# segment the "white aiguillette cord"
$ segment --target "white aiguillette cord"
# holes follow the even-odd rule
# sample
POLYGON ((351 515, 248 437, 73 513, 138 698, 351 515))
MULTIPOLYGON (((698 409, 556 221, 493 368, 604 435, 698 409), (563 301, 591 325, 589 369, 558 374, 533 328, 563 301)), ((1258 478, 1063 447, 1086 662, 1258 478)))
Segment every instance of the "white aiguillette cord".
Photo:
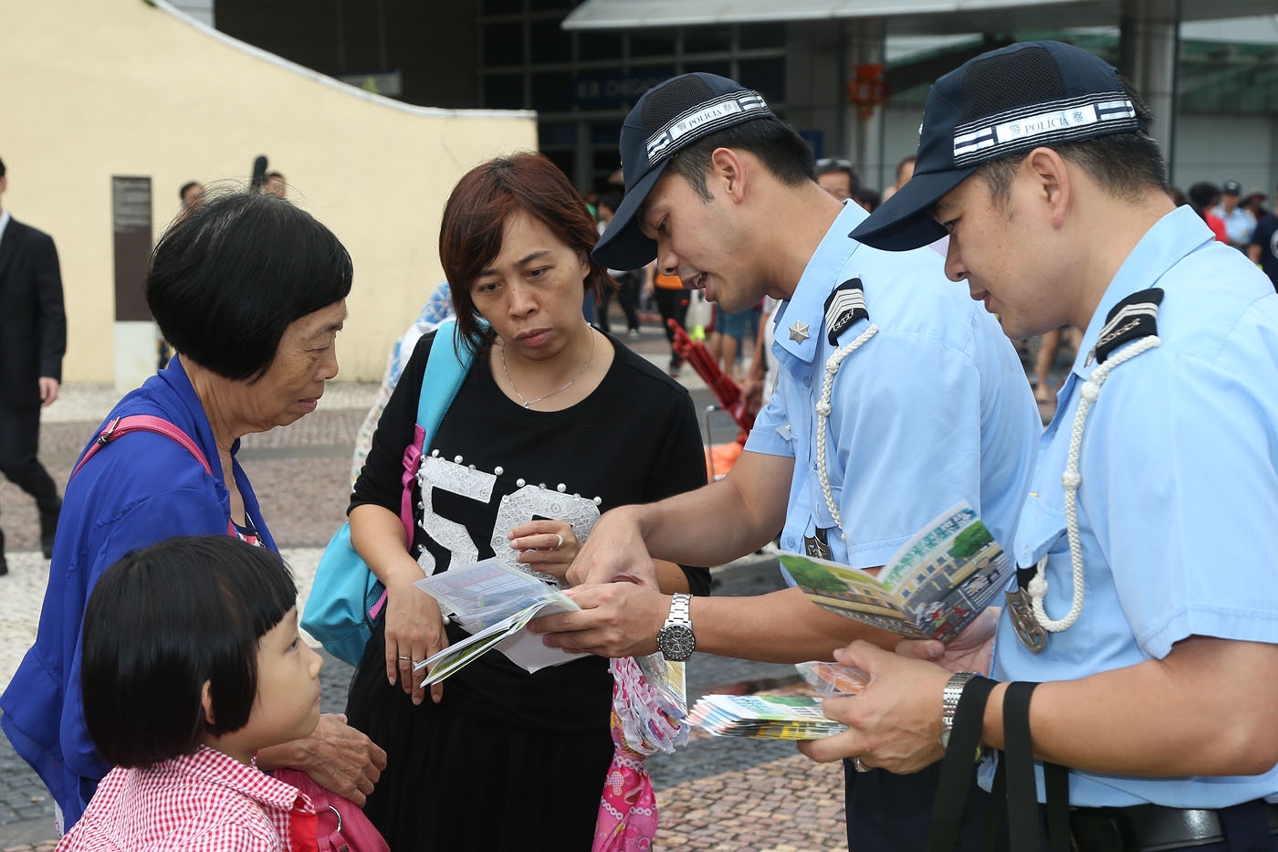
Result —
POLYGON ((841 537, 843 527, 839 510, 834 500, 827 470, 826 434, 829 415, 832 411, 831 402, 833 382, 844 359, 854 352, 877 333, 879 326, 871 324, 859 337, 832 353, 826 363, 821 396, 815 408, 816 416, 816 463, 819 481, 827 507, 833 520, 840 531, 841 537))
POLYGON ((1077 513, 1077 494, 1081 481, 1079 466, 1080 451, 1088 413, 1098 398, 1101 387, 1114 368, 1148 350, 1160 346, 1160 339, 1153 335, 1141 338, 1122 349, 1094 370, 1089 379, 1083 383, 1079 391, 1080 402, 1075 414, 1067 458, 1067 465, 1062 477, 1068 543, 1070 556, 1073 591, 1072 603, 1069 612, 1060 620, 1052 620, 1045 611, 1044 602, 1048 589, 1048 582, 1045 575, 1048 557, 1044 556, 1037 564, 1035 575, 1027 587, 1036 621, 1047 631, 1058 632, 1066 630, 1076 622, 1083 608, 1085 594, 1083 561, 1077 513))

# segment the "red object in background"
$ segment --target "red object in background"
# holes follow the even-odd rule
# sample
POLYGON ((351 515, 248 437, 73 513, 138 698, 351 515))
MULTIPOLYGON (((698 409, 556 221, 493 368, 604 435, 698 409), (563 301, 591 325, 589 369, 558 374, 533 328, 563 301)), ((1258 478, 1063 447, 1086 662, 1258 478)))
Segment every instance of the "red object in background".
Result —
POLYGON ((692 367, 717 397, 721 408, 730 414, 743 431, 748 433, 753 425, 755 415, 747 413, 740 386, 719 368, 714 358, 703 343, 691 339, 686 332, 673 318, 666 322, 673 332, 674 338, 672 345, 676 353, 692 367))
POLYGON ((862 118, 868 118, 873 115, 874 108, 884 103, 887 97, 887 84, 883 77, 885 66, 881 64, 863 64, 855 66, 855 79, 847 84, 849 103, 859 106, 862 118))

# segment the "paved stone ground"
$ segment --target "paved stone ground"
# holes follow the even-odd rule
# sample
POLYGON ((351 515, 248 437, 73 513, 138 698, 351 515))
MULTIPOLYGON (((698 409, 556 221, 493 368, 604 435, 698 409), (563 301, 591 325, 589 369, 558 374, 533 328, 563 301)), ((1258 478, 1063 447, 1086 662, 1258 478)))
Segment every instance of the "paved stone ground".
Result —
MULTIPOLYGON (((657 755, 649 762, 662 816, 655 847, 742 852, 809 852, 846 849, 840 766, 818 766, 797 753, 793 744, 699 737, 674 755, 657 755)), ((303 600, 323 544, 344 519, 353 437, 377 391, 371 384, 331 383, 318 411, 290 427, 245 438, 240 457, 249 471, 272 531, 294 569, 303 600)), ((49 565, 38 553, 37 518, 33 503, 12 484, 0 480, 0 511, 6 535, 11 574, 0 580, 0 689, 5 686, 34 637, 49 565)), ((52 807, 37 777, 0 736, 0 852, 51 851, 52 807)), ((57 403, 45 413, 40 454, 54 479, 64 484, 83 444, 120 395, 107 385, 68 385, 57 403)), ((752 663, 698 653, 689 667, 689 698, 713 691, 744 693, 783 687, 797 680, 793 667, 752 663)), ((742 595, 763 593, 779 587, 775 559, 755 555, 715 569, 715 594, 742 595)), ((680 377, 704 415, 702 428, 715 443, 730 439, 735 430, 726 414, 713 409, 713 396, 687 366, 680 377)), ((341 712, 351 673, 350 667, 328 656, 324 673, 323 705, 326 712, 341 712)), ((670 351, 656 323, 645 318, 642 340, 628 344, 664 370, 670 351)), ((1046 422, 1053 405, 1041 407, 1046 422)))

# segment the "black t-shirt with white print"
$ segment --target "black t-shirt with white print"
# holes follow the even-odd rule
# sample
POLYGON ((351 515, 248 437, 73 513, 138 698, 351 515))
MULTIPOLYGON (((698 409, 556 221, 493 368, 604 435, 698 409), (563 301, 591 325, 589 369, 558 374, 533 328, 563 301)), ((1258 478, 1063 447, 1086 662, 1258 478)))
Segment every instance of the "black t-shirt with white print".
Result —
MULTIPOLYGON (((534 518, 569 519, 581 539, 599 513, 620 505, 651 502, 705 484, 705 461, 694 407, 686 390, 624 346, 610 339, 615 351, 613 363, 598 387, 585 399, 564 411, 542 412, 525 409, 501 393, 482 354, 478 356, 427 448, 412 498, 418 522, 411 551, 428 574, 495 556, 514 564, 514 553, 505 543, 508 530, 534 518)), ((608 661, 593 656, 530 674, 492 651, 448 679, 444 687, 449 703, 502 723, 564 731, 597 730, 608 726, 611 690, 608 661)), ((366 464, 355 486, 350 508, 369 502, 400 515, 403 449, 412 441, 421 384, 434 334, 420 340, 379 422, 366 464)), ((694 594, 706 594, 710 588, 707 568, 684 568, 694 594)), ((447 627, 451 643, 469 635, 455 625, 447 627)))

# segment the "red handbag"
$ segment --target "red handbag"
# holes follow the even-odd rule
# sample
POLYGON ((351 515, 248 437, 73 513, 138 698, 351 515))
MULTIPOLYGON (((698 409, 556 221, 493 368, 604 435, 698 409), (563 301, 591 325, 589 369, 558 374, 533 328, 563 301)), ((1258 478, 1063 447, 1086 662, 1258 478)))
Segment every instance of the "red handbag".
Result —
POLYGON ((316 810, 317 822, 317 845, 319 852, 390 852, 389 847, 384 839, 361 809, 349 800, 322 787, 301 771, 287 768, 276 770, 272 773, 276 779, 295 787, 309 798, 316 810))

